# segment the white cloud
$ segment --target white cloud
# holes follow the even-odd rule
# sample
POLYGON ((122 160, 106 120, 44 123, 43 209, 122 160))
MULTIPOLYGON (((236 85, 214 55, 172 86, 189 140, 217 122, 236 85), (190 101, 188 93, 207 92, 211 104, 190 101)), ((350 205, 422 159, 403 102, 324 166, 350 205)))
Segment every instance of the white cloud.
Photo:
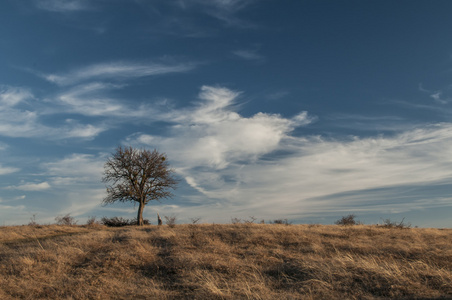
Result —
POLYGON ((12 206, 10 205, 0 205, 0 219, 3 220, 11 220, 11 216, 15 216, 15 217, 14 221, 9 224, 8 224, 3 221, 2 224, 3 226, 8 225, 15 225, 24 224, 26 221, 26 219, 18 220, 17 221, 18 213, 22 214, 23 211, 25 211, 26 207, 25 205, 12 206))
POLYGON ((95 137, 101 133, 102 132, 106 130, 106 128, 102 127, 97 127, 89 124, 87 125, 78 125, 72 128, 68 129, 66 133, 64 135, 65 138, 78 138, 91 139, 95 137))
MULTIPOLYGON (((202 101, 197 107, 168 115, 174 123, 167 137, 154 136, 142 133, 129 137, 128 142, 165 150, 178 173, 199 195, 182 197, 191 202, 201 204, 183 212, 194 216, 202 214, 218 220, 227 221, 230 216, 253 215, 265 218, 311 213, 336 212, 347 205, 348 201, 336 202, 340 194, 348 193, 356 194, 355 201, 367 191, 374 191, 371 198, 362 196, 359 208, 363 211, 374 211, 388 206, 381 202, 388 196, 381 191, 394 191, 411 186, 434 185, 452 181, 452 123, 444 123, 405 130, 392 136, 356 137, 344 141, 311 136, 292 136, 293 129, 306 124, 311 120, 305 112, 291 118, 261 113, 246 118, 234 111, 234 104, 241 93, 218 87, 203 87, 199 96, 202 101)), ((433 205, 430 201, 439 201, 443 198, 432 195, 430 199, 418 199, 414 207, 419 209, 433 205)), ((398 207, 398 211, 411 209, 404 199, 396 199, 391 207, 398 207)))
POLYGON ((95 64, 75 70, 65 74, 40 74, 40 76, 49 81, 61 85, 72 85, 83 81, 105 79, 120 81, 134 78, 159 75, 174 73, 182 73, 192 70, 196 65, 192 63, 174 64, 149 63, 117 62, 95 64))
POLYGON ((95 155, 75 153, 64 158, 42 164, 41 167, 44 171, 44 174, 52 186, 52 199, 58 199, 61 209, 57 213, 53 212, 54 215, 61 215, 70 214, 75 217, 87 213, 96 208, 100 208, 102 200, 106 194, 104 185, 101 180, 103 169, 103 165, 106 159, 104 154, 95 155))
POLYGON ((11 107, 16 105, 28 99, 33 98, 33 96, 29 90, 22 88, 18 87, 6 86, 0 86, 0 109, 3 109, 7 107, 11 107))
POLYGON ((421 92, 429 94, 430 97, 436 101, 434 102, 444 105, 448 104, 452 101, 450 97, 450 94, 452 90, 452 86, 450 85, 442 89, 436 91, 432 91, 424 88, 422 84, 420 83, 418 88, 421 92))
POLYGON ((81 125, 76 122, 70 122, 58 127, 51 127, 43 125, 39 119, 39 115, 38 112, 32 111, 25 111, 14 109, 5 109, 0 112, 0 135, 10 137, 44 138, 53 140, 73 138, 91 139, 107 129, 103 126, 97 126, 89 124, 85 125, 81 125))
POLYGON ((435 93, 434 93, 429 96, 434 99, 437 102, 441 104, 447 104, 450 102, 447 100, 442 99, 443 94, 444 93, 440 91, 435 93))
POLYGON ((100 182, 100 178, 103 171, 104 157, 102 156, 97 156, 86 154, 73 154, 65 158, 54 162, 49 162, 42 165, 42 167, 46 170, 46 174, 59 180, 63 178, 69 178, 68 184, 72 184, 78 182, 100 182))
POLYGON ((165 138, 141 134, 131 137, 137 142, 161 145, 163 149, 171 149, 172 155, 182 162, 189 162, 190 165, 207 166, 219 169, 225 168, 232 162, 243 160, 255 160, 262 155, 276 150, 281 140, 287 137, 288 133, 296 127, 308 124, 311 120, 304 111, 291 119, 287 119, 275 114, 258 113, 249 118, 243 117, 231 109, 240 93, 224 88, 218 87, 202 86, 199 96, 202 101, 195 109, 176 111, 166 116, 168 120, 177 123, 170 129, 173 137, 165 138))
POLYGON ((9 86, 2 86, 0 90, 0 134, 7 136, 16 136, 17 133, 25 133, 34 129, 37 116, 35 112, 15 108, 18 104, 23 102, 27 99, 34 97, 28 90, 21 88, 9 86))
MULTIPOLYGON (((111 90, 121 88, 122 86, 100 83, 95 82, 76 86, 58 95, 52 103, 62 106, 52 109, 60 112, 76 113, 87 116, 118 117, 130 119, 143 118, 149 119, 150 115, 158 115, 155 109, 149 105, 141 104, 134 106, 124 104, 123 102, 112 98, 107 95, 111 90)), ((55 113, 54 111, 50 110, 49 113, 55 113)))
POLYGON ((42 182, 40 183, 26 183, 16 186, 10 186, 6 188, 8 189, 12 189, 24 191, 41 191, 46 190, 51 188, 51 187, 48 182, 42 182))
POLYGON ((47 109, 35 104, 34 107, 30 107, 31 110, 21 108, 20 103, 25 103, 27 99, 35 99, 34 95, 27 89, 7 86, 3 86, 0 90, 0 135, 10 137, 25 137, 38 138, 57 139, 75 138, 90 139, 107 129, 103 126, 97 126, 90 124, 82 125, 75 121, 53 127, 44 125, 41 119, 47 109))
POLYGON ((0 163, 0 175, 4 175, 9 174, 16 172, 17 172, 21 169, 18 168, 10 167, 3 167, 0 163))

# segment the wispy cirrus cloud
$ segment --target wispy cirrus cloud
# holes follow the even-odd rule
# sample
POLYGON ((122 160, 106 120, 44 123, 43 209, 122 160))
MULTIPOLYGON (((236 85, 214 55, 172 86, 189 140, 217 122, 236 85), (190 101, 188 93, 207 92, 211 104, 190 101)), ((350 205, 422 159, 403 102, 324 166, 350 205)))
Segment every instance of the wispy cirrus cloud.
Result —
POLYGON ((100 179, 103 169, 105 154, 97 156, 88 154, 81 154, 75 153, 53 162, 49 162, 42 164, 42 168, 46 170, 47 175, 53 178, 68 178, 71 180, 66 182, 73 184, 83 182, 101 182, 100 179))
POLYGON ((7 189, 11 189, 25 191, 41 191, 50 189, 51 187, 48 182, 42 182, 40 183, 24 183, 20 185, 16 186, 9 186, 5 188, 7 189))
POLYGON ((91 9, 90 2, 83 0, 33 0, 37 8, 53 12, 74 12, 86 10, 91 9))
POLYGON ((252 23, 246 20, 240 19, 237 14, 255 2, 252 0, 215 0, 211 1, 205 0, 198 0, 199 3, 205 6, 207 13, 212 16, 223 22, 228 26, 244 28, 255 28, 256 26, 252 23))
POLYGON ((41 167, 53 187, 53 196, 57 199, 64 203, 63 210, 58 213, 63 214, 70 213, 75 216, 81 215, 101 206, 102 199, 106 196, 105 187, 101 180, 104 165, 106 157, 106 153, 101 153, 97 155, 74 153, 62 158, 54 161, 43 163, 41 167))
POLYGON ((68 120, 63 124, 52 127, 44 125, 40 122, 38 112, 13 110, 11 109, 0 112, 0 135, 15 138, 23 137, 28 138, 43 138, 52 140, 56 140, 70 138, 74 138, 91 139, 107 129, 104 125, 81 124, 72 120, 68 120))
MULTIPOLYGON (((64 215, 70 213, 74 218, 100 208, 103 197, 105 197, 105 187, 101 180, 103 167, 106 157, 106 153, 100 153, 95 155, 79 153, 72 153, 64 157, 51 159, 38 165, 40 171, 38 176, 45 180, 37 181, 21 181, 19 184, 6 187, 3 189, 13 194, 2 202, 14 202, 22 205, 14 206, 6 206, 0 207, 6 210, 0 209, 0 217, 5 217, 8 213, 16 215, 15 223, 19 224, 28 222, 32 213, 37 215, 38 222, 54 222, 55 215, 64 215), (15 196, 13 195, 19 191, 20 193, 29 192, 26 197, 22 194, 15 196), (27 212, 21 212, 17 209, 27 207, 27 212)), ((31 174, 35 179, 37 174, 31 174)))
POLYGON ((32 99, 33 97, 32 93, 27 89, 25 88, 8 86, 4 85, 0 85, 0 108, 12 107, 29 99, 32 99))
MULTIPOLYGON (((156 110, 149 105, 143 104, 137 104, 134 106, 114 98, 109 95, 112 91, 122 88, 124 86, 98 82, 77 85, 60 93, 55 97, 53 102, 61 107, 53 109, 70 113, 75 113, 87 116, 118 117, 129 119, 132 118, 149 117, 156 110)), ((49 109, 49 113, 53 112, 49 109)))
POLYGON ((116 62, 112 62, 110 63, 106 63, 96 64, 80 68, 70 72, 61 74, 38 74, 43 78, 50 82, 63 86, 72 85, 85 81, 105 80, 116 81, 123 81, 135 78, 173 73, 182 73, 187 72, 195 68, 196 64, 194 63, 171 64, 151 63, 116 62))
POLYGON ((0 90, 0 135, 10 137, 25 137, 54 139, 76 138, 91 139, 106 129, 104 125, 81 124, 75 121, 69 121, 54 127, 44 125, 41 119, 45 113, 46 108, 38 105, 31 105, 27 102, 31 100, 36 100, 33 94, 27 89, 8 86, 3 86, 0 90))
POLYGON ((369 115, 346 114, 340 113, 335 113, 330 115, 323 118, 324 121, 330 122, 337 128, 344 128, 352 130, 355 132, 357 131, 380 132, 398 132, 402 131, 409 130, 415 127, 417 125, 412 121, 410 121, 402 117, 393 115, 377 115, 373 116, 369 115))
POLYGON ((242 59, 254 61, 261 61, 265 59, 266 58, 262 55, 258 53, 258 50, 248 49, 242 49, 240 50, 236 50, 232 52, 234 55, 242 59))
POLYGON ((452 85, 450 85, 443 89, 437 90, 432 91, 432 90, 425 89, 422 84, 419 84, 419 91, 429 94, 430 98, 434 99, 436 103, 438 103, 444 105, 451 103, 452 103, 452 99, 451 95, 452 91, 452 85))
POLYGON ((196 67, 196 63, 147 63, 114 62, 90 65, 66 73, 54 74, 44 74, 34 71, 30 71, 41 77, 60 86, 62 90, 55 95, 49 95, 43 100, 34 98, 33 94, 28 89, 6 86, 0 86, 0 135, 11 137, 26 137, 56 139, 76 138, 87 139, 93 139, 108 128, 107 123, 87 124, 79 120, 67 119, 64 123, 53 126, 45 125, 44 119, 49 118, 53 115, 74 113, 86 116, 119 117, 128 119, 148 116, 156 110, 149 105, 144 104, 130 105, 123 101, 114 99, 110 96, 111 92, 124 86, 124 82, 128 82, 136 78, 174 73, 188 72, 196 67), (34 101, 30 106, 30 101, 34 101))
POLYGON ((191 9, 195 9, 204 13, 220 21, 227 26, 233 27, 244 28, 256 28, 255 24, 254 24, 247 20, 241 19, 238 14, 253 4, 256 0, 187 0, 183 0, 176 2, 177 6, 185 10, 191 9))

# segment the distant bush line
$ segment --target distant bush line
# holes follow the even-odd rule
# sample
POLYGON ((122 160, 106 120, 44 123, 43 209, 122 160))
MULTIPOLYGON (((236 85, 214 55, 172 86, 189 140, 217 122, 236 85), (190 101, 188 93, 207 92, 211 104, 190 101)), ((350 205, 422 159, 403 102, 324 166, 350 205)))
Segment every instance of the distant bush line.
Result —
MULTIPOLYGON (((94 225, 104 225, 110 227, 115 227, 132 226, 137 224, 137 218, 129 219, 117 216, 111 217, 102 217, 100 221, 97 221, 95 216, 89 216, 85 225, 91 226, 94 225)), ((293 224, 287 218, 283 219, 282 218, 268 221, 267 222, 263 219, 257 222, 257 218, 251 216, 247 219, 235 218, 231 218, 231 224, 265 224, 284 225, 288 226, 293 224)), ((382 219, 382 223, 375 225, 384 228, 406 229, 411 227, 411 223, 404 223, 405 217, 399 222, 389 219, 382 219)), ((356 220, 356 215, 350 214, 339 218, 334 224, 341 226, 363 225, 362 221, 356 220)), ((69 214, 62 216, 55 217, 56 225, 72 226, 77 225, 78 221, 69 214)), ((164 216, 165 224, 171 228, 175 228, 177 219, 175 215, 164 216)), ((28 225, 31 226, 36 226, 40 225, 36 220, 36 214, 33 214, 28 225)), ((198 224, 198 222, 202 219, 198 217, 196 218, 190 218, 192 225, 198 224)), ((143 225, 152 225, 149 219, 143 219, 143 225)))

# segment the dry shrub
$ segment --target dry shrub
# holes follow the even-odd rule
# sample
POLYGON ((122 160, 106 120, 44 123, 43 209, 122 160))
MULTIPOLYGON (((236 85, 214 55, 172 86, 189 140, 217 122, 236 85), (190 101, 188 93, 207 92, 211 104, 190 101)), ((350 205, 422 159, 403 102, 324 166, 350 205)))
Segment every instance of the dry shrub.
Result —
POLYGON ((270 224, 275 224, 284 225, 288 225, 286 226, 293 224, 287 220, 289 219, 275 219, 275 221, 274 219, 272 223, 270 220, 270 224))
POLYGON ((340 219, 335 222, 336 225, 340 225, 347 226, 356 225, 360 223, 354 219, 357 217, 353 214, 348 214, 350 215, 344 216, 340 219))
POLYGON ((239 224, 243 221, 239 218, 233 217, 235 218, 231 218, 231 223, 234 224, 239 224))
POLYGON ((409 223, 404 223, 404 217, 401 222, 392 221, 392 220, 388 218, 383 220, 383 224, 379 226, 386 228, 390 228, 405 229, 411 228, 411 224, 409 223))
MULTIPOLYGON (((137 225, 137 220, 136 218, 132 219, 128 219, 121 217, 115 217, 117 216, 109 218, 104 216, 101 220, 101 224, 105 225, 109 227, 117 227, 130 226, 137 225)), ((146 225, 150 225, 150 223, 148 219, 143 219, 143 224, 146 225)))
POLYGON ((88 218, 86 224, 86 225, 91 226, 97 225, 100 224, 96 219, 96 216, 91 216, 89 217, 88 218))
POLYGON ((173 215, 171 216, 164 216, 166 225, 167 225, 171 228, 174 228, 176 224, 176 219, 177 217, 173 215))
POLYGON ((34 215, 30 218, 30 223, 29 221, 28 226, 36 226, 40 225, 36 222, 36 214, 32 214, 34 215))
POLYGON ((65 216, 57 216, 55 219, 57 225, 59 225, 72 226, 77 224, 77 222, 74 217, 71 217, 70 214, 66 214, 65 216))
POLYGON ((198 224, 201 219, 200 217, 195 217, 197 218, 190 218, 191 224, 196 225, 194 224, 198 224))

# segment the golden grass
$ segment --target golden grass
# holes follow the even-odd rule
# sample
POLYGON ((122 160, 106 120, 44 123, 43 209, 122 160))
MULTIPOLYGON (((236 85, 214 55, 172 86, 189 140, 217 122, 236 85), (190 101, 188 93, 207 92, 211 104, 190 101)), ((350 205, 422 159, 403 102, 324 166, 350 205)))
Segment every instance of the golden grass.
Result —
POLYGON ((391 229, 362 225, 346 227, 338 226, 306 225, 231 224, 227 225, 178 225, 173 228, 159 226, 109 228, 102 226, 21 226, 0 228, 0 299, 247 299, 362 299, 395 298, 399 299, 452 298, 452 229, 391 229))

